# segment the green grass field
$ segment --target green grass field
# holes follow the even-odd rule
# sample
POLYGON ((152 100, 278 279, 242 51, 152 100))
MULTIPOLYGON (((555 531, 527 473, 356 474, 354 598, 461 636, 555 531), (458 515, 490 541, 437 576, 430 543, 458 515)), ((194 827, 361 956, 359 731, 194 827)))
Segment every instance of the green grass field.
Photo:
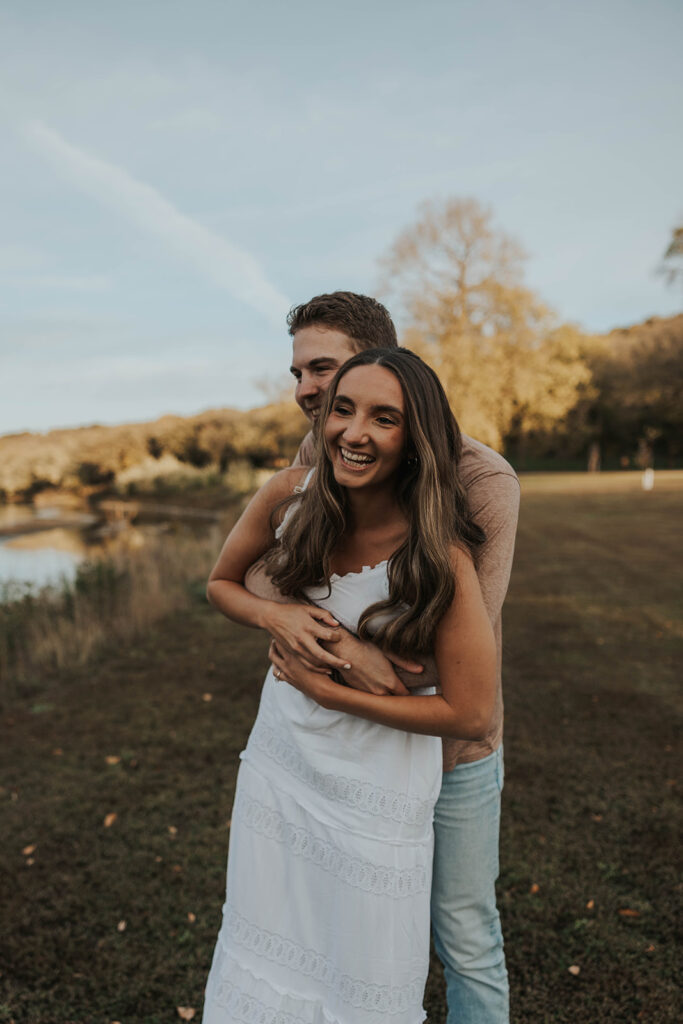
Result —
MULTIPOLYGON (((681 589, 683 473, 658 474, 654 491, 644 494, 636 474, 529 476, 523 480, 523 505, 514 572, 504 616, 506 720, 506 762, 499 890, 516 1024, 678 1022, 675 930, 681 885, 676 838, 680 833, 680 718, 681 589)), ((2 892, 0 908, 0 1021, 21 1024, 177 1022, 177 1007, 194 1007, 200 1020, 203 989, 220 920, 230 813, 238 758, 253 720, 265 666, 265 638, 223 621, 197 598, 188 613, 176 613, 127 648, 112 647, 85 668, 32 681, 2 721, 2 892)), ((445 1021, 442 978, 435 964, 425 998, 431 1024, 445 1021)))

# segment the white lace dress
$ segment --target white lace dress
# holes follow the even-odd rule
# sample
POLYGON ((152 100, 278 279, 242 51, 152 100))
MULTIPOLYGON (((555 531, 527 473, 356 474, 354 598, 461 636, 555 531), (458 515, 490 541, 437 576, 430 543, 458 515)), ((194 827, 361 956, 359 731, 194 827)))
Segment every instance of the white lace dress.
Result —
MULTIPOLYGON (((428 969, 430 926, 429 904, 433 847, 432 814, 441 784, 442 756, 440 739, 403 732, 324 708, 268 671, 258 713, 241 761, 232 818, 223 918, 206 987, 203 1024, 418 1024, 425 1020, 422 1001, 428 969)), ((354 632, 363 609, 388 594, 387 562, 354 574, 332 577, 330 596, 326 586, 309 591, 309 597, 354 632)))

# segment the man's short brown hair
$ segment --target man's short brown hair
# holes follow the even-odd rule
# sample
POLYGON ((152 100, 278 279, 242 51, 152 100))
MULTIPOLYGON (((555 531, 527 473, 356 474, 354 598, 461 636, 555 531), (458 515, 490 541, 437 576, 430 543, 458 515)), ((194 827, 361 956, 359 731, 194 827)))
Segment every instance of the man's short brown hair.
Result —
POLYGON ((291 337, 302 328, 314 325, 339 330, 348 336, 355 344, 357 351, 373 348, 396 348, 398 344, 395 326, 386 308, 374 298, 346 291, 315 296, 309 302, 293 307, 286 318, 291 337))

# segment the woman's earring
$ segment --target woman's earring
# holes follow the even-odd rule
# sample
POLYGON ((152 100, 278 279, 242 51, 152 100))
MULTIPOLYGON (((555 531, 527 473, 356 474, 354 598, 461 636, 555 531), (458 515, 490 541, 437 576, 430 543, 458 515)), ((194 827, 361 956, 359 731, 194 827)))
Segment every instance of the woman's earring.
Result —
POLYGON ((418 463, 418 459, 415 453, 409 455, 407 459, 407 464, 412 467, 416 466, 418 463))

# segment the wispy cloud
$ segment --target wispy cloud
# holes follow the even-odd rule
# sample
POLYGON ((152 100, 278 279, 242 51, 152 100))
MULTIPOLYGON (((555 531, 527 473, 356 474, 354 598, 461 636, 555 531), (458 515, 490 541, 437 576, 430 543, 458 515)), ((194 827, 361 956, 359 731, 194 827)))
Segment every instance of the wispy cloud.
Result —
POLYGON ((33 146, 82 191, 125 216, 138 227, 162 240, 173 249, 178 256, 189 262, 207 278, 239 300, 249 305, 280 327, 291 302, 267 278, 261 266, 252 255, 178 210, 155 188, 134 178, 124 169, 92 155, 66 141, 60 134, 38 120, 24 124, 23 133, 33 146))
POLYGON ((9 275, 4 283, 16 288, 25 288, 52 289, 57 291, 80 292, 101 292, 112 288, 112 279, 105 275, 75 275, 41 274, 39 275, 9 275))

